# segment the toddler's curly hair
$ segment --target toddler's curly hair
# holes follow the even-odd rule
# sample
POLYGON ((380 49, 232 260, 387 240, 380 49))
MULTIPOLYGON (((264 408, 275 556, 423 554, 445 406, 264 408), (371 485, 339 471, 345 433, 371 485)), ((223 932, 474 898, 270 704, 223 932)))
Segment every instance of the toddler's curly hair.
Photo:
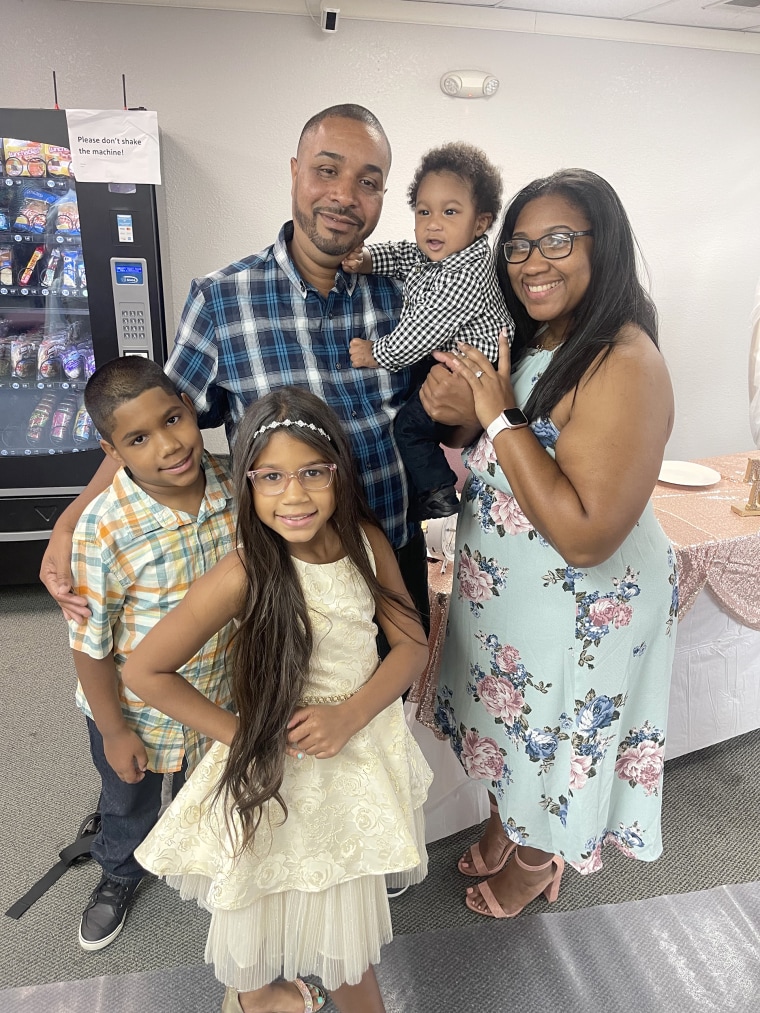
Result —
POLYGON ((502 207, 502 182, 500 170, 493 165, 482 150, 466 142, 450 142, 427 152, 423 157, 416 171, 407 193, 409 204, 413 209, 416 205, 419 187, 426 176, 432 173, 448 172, 460 178, 470 189, 477 213, 490 213, 495 222, 502 207))

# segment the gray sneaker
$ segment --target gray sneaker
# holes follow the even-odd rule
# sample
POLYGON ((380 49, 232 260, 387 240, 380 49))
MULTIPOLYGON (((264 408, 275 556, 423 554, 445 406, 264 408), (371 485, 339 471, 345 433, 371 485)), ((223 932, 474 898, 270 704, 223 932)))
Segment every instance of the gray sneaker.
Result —
POLYGON ((99 883, 93 892, 82 916, 79 929, 79 942, 82 948, 88 951, 96 951, 107 947, 120 933, 126 919, 128 909, 135 892, 141 880, 124 883, 111 879, 104 873, 99 883))

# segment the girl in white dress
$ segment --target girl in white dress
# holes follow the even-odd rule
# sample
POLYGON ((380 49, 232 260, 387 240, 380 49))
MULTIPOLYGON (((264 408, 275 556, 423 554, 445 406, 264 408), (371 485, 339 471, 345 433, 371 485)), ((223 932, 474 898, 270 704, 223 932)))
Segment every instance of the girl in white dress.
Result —
POLYGON ((181 603, 147 635, 124 668, 124 682, 145 701, 215 740, 214 745, 136 854, 142 865, 212 912, 205 957, 226 987, 223 1013, 306 1013, 325 1004, 324 991, 301 976, 319 975, 342 1013, 384 1013, 373 967, 392 932, 385 886, 417 883, 427 874, 422 807, 432 775, 406 725, 400 697, 428 661, 425 637, 403 583, 394 554, 366 504, 339 419, 318 397, 288 386, 253 403, 238 430, 235 449, 239 547, 195 583, 181 603), (238 716, 216 707, 176 673, 232 617, 240 624, 229 654, 238 716), (383 661, 377 659, 377 622, 391 647, 383 661))

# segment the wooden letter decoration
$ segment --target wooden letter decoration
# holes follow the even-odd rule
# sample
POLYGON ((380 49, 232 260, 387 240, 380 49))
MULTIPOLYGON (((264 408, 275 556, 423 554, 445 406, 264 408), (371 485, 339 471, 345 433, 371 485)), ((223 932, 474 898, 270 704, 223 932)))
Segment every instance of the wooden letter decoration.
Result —
POLYGON ((751 484, 748 500, 746 504, 731 504, 732 511, 742 516, 755 516, 760 515, 760 458, 748 458, 747 468, 744 481, 751 484))

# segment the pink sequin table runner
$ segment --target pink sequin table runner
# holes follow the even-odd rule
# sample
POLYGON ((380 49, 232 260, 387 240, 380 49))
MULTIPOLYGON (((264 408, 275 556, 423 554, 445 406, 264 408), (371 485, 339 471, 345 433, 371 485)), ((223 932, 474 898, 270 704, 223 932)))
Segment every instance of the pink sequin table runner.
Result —
POLYGON ((707 586, 725 611, 737 621, 755 630, 760 630, 760 516, 742 517, 731 510, 731 503, 746 504, 750 487, 744 481, 748 457, 759 456, 754 452, 701 459, 697 463, 710 467, 721 475, 721 482, 706 488, 683 487, 662 483, 656 484, 652 500, 657 518, 676 550, 678 559, 680 618, 688 612, 702 588, 707 586))
MULTIPOLYGON (((656 516, 676 551, 679 577, 679 619, 688 612, 702 588, 707 586, 725 611, 738 622, 755 630, 760 630, 760 516, 742 517, 731 511, 731 503, 746 503, 750 487, 744 481, 748 458, 759 456, 756 451, 702 459, 697 462, 713 469, 721 475, 721 481, 713 486, 700 488, 658 483, 651 497, 656 516)), ((428 574, 431 612, 430 653, 427 669, 410 689, 409 700, 417 703, 416 719, 443 738, 436 728, 433 716, 437 681, 445 635, 454 564, 450 563, 441 575, 441 563, 431 563, 428 574)))

